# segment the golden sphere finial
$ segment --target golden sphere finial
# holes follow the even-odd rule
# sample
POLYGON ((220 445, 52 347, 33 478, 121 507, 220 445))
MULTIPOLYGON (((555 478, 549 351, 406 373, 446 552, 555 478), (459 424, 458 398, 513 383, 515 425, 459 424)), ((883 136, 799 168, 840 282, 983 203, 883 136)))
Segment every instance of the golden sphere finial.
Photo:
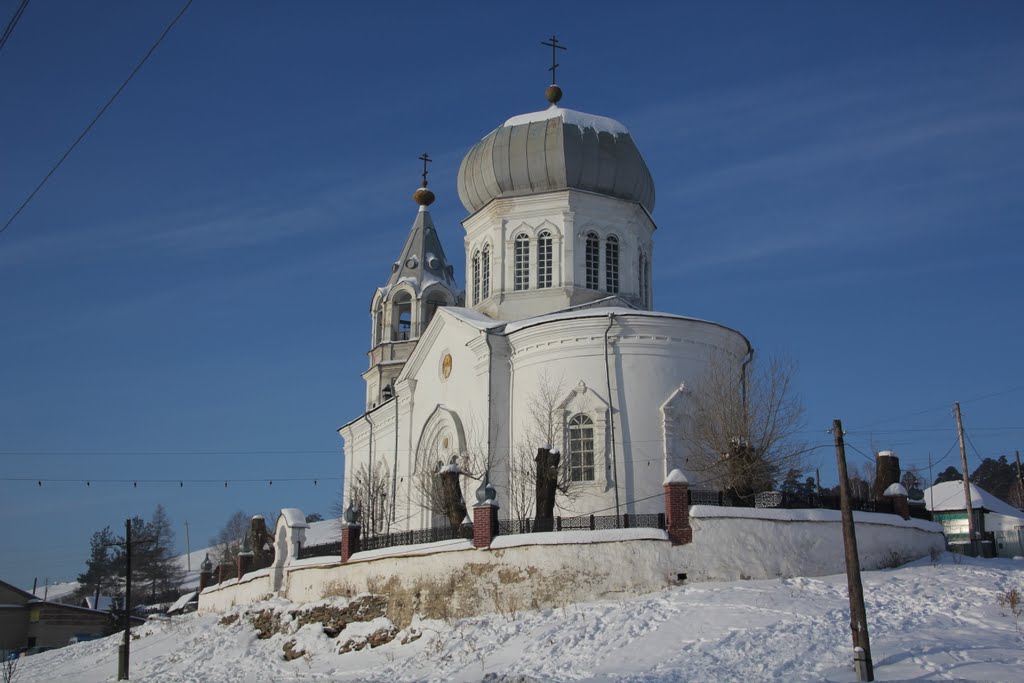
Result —
POLYGON ((552 84, 545 89, 545 98, 553 105, 557 104, 562 98, 563 94, 562 90, 558 85, 552 84))
POLYGON ((421 187, 416 190, 413 196, 414 201, 421 206, 428 206, 435 201, 435 196, 432 191, 425 187, 421 187))

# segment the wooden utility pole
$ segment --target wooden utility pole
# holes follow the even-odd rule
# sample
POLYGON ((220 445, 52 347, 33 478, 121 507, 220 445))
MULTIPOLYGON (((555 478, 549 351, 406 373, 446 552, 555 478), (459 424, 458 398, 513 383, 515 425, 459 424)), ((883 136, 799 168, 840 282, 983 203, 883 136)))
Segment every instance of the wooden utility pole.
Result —
POLYGON ((855 653, 855 665, 859 681, 873 681, 874 677, 859 561, 853 515, 850 506, 850 496, 842 425, 840 419, 835 419, 832 428, 835 444, 839 478, 842 524, 850 606, 852 639, 855 653))
POLYGON ((186 550, 187 572, 191 574, 190 555, 190 546, 189 527, 189 523, 186 519, 185 523, 186 539, 186 550))
POLYGON ((958 432, 958 436, 962 467, 966 511, 967 515, 970 553, 973 555, 977 554, 974 519, 970 492, 969 477, 965 445, 965 440, 960 407, 958 400, 954 405, 958 432))
POLYGON ((1018 477, 1016 489, 1017 493, 1017 499, 1015 502, 1018 508, 1024 506, 1024 477, 1022 474, 1019 450, 1015 450, 1015 453, 1018 477))
POLYGON ((820 468, 816 468, 816 488, 817 494, 820 498, 821 494, 820 473, 820 468))
POLYGON ((131 552, 132 548, 131 533, 131 519, 127 519, 125 529, 125 557, 126 561, 125 570, 124 617, 124 630, 123 643, 120 649, 119 655, 118 680, 129 680, 130 638, 131 586, 131 552))

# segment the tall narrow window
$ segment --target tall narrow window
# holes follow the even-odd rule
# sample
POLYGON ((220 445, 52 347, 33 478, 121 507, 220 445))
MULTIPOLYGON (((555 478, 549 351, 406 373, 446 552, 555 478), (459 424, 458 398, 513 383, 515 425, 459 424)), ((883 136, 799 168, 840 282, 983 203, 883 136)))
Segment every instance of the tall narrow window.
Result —
POLYGON ((491 268, 490 261, 490 248, 487 244, 482 251, 482 265, 481 282, 482 298, 487 299, 490 295, 490 272, 491 268))
POLYGON ((594 481, 594 429, 592 420, 585 415, 577 414, 570 419, 568 428, 569 446, 569 477, 571 481, 594 481))
POLYGON ((480 268, 481 262, 480 252, 478 251, 474 253, 472 260, 472 302, 474 305, 480 303, 480 291, 481 277, 480 268))
POLYGON ((412 313, 412 300, 410 294, 402 292, 398 294, 394 300, 393 309, 393 341, 404 341, 413 338, 411 321, 412 313))
POLYGON ((517 291, 528 289, 529 279, 529 238, 524 232, 515 237, 514 246, 514 290, 517 291))
POLYGON ((586 235, 585 254, 585 286, 589 289, 599 289, 599 265, 600 258, 599 239, 596 233, 591 232, 586 235))
POLYGON ((612 293, 618 293, 619 289, 619 243, 616 236, 612 235, 607 238, 605 246, 606 288, 607 292, 612 293))
POLYGON ((639 256, 639 292, 641 305, 645 307, 649 307, 649 291, 648 268, 648 260, 645 253, 641 252, 639 256))
POLYGON ((537 273, 537 288, 550 288, 552 285, 552 240, 551 235, 548 231, 544 231, 539 234, 537 245, 538 252, 537 273))

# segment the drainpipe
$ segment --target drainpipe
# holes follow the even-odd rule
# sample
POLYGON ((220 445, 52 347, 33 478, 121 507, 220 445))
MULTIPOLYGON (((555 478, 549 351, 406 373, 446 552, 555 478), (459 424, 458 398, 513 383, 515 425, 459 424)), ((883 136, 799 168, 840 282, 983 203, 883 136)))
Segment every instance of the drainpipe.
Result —
POLYGON ((604 349, 609 410, 608 421, 610 433, 610 438, 613 468, 613 474, 615 485, 615 499, 616 517, 620 515, 620 507, 618 477, 617 456, 615 444, 614 417, 614 413, 611 388, 611 372, 609 362, 609 333, 614 322, 615 313, 608 313, 608 324, 604 336, 604 349))
POLYGON ((396 391, 394 395, 395 407, 395 414, 394 429, 395 433, 394 446, 394 454, 392 476, 392 500, 391 509, 392 525, 396 520, 396 506, 397 484, 397 471, 399 440, 399 398, 396 391))
MULTIPOLYGON (((514 456, 514 434, 513 430, 514 398, 514 369, 513 360, 510 353, 509 362, 509 393, 508 428, 509 435, 508 442, 508 453, 507 458, 509 489, 508 493, 509 499, 509 503, 512 503, 514 487, 514 474, 513 460, 514 456)), ((516 513, 510 509, 510 517, 516 513)))

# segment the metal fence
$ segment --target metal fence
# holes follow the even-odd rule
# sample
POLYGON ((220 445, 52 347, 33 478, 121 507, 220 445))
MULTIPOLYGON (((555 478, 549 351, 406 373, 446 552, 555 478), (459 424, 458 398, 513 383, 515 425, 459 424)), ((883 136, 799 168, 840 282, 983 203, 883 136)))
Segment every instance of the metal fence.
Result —
POLYGON ((665 513, 652 514, 590 515, 567 517, 558 516, 544 519, 520 519, 500 520, 498 526, 499 535, 510 535, 553 531, 557 532, 575 530, 598 530, 624 528, 648 528, 665 529, 665 513))
MULTIPOLYGON (((796 494, 777 491, 768 491, 755 494, 752 507, 759 508, 792 509, 821 509, 840 510, 840 495, 796 494)), ((689 489, 689 505, 707 505, 737 507, 751 507, 749 501, 740 500, 726 491, 689 489)), ((857 511, 895 514, 894 503, 890 500, 851 498, 850 503, 851 509, 857 511)), ((911 518, 931 520, 931 516, 923 506, 910 504, 909 509, 911 518)))

